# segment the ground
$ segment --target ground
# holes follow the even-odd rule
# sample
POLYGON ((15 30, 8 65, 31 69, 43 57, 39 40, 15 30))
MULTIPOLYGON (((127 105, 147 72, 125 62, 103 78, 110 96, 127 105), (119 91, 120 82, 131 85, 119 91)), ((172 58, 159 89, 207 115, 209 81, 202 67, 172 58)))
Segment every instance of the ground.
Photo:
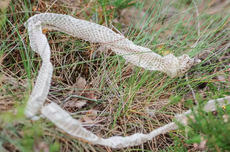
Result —
MULTIPOLYGON (((163 56, 172 53, 179 57, 183 54, 199 58, 202 62, 190 69, 186 75, 173 79, 164 74, 157 71, 149 71, 132 65, 126 62, 122 57, 115 54, 111 50, 104 48, 97 44, 87 42, 56 31, 44 31, 49 41, 52 53, 51 59, 54 69, 50 92, 46 102, 56 102, 76 119, 82 121, 83 126, 99 136, 106 138, 117 135, 126 136, 139 132, 147 133, 173 121, 175 114, 181 113, 196 105, 214 98, 229 96, 230 85, 229 81, 230 51, 230 33, 229 29, 230 3, 226 0, 214 0, 206 1, 198 0, 134 1, 116 0, 112 1, 104 0, 57 0, 53 1, 43 0, 33 0, 29 2, 25 0, 2 0, 0 4, 0 41, 1 62, 0 73, 0 108, 1 112, 0 123, 0 151, 101 151, 180 151, 194 151, 198 149, 196 145, 186 142, 188 138, 186 133, 183 129, 160 135, 143 145, 121 149, 112 149, 108 147, 90 144, 80 139, 70 136, 59 129, 46 119, 33 122, 25 118, 23 111, 34 84, 41 62, 40 57, 32 51, 29 45, 28 33, 23 24, 28 18, 38 13, 45 12, 68 14, 76 18, 91 21, 107 27, 131 40, 136 44, 150 49, 163 56)), ((216 147, 214 151, 218 151, 218 146, 216 147)))

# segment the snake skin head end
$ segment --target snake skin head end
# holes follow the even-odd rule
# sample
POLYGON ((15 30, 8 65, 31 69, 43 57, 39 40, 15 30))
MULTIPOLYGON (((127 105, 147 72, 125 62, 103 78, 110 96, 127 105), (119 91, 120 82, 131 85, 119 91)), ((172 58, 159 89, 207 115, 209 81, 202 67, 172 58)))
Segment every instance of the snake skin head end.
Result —
POLYGON ((200 59, 196 58, 191 58, 187 55, 183 55, 178 58, 180 67, 178 72, 178 76, 185 74, 189 69, 192 69, 190 68, 200 63, 201 61, 200 59))

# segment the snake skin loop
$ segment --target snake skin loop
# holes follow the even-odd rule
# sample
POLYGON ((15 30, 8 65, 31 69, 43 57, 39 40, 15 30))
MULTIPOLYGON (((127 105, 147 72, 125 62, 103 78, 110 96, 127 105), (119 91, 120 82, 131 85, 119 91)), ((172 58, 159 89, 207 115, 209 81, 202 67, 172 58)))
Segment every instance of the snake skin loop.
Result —
MULTIPOLYGON (((172 77, 176 77, 183 74, 200 61, 196 59, 192 59, 187 55, 183 55, 178 58, 171 54, 164 57, 162 57, 151 50, 147 48, 136 45, 134 43, 123 36, 118 34, 114 32, 110 29, 106 27, 93 23, 83 20, 77 19, 67 15, 48 13, 35 15, 28 20, 24 25, 29 29, 31 24, 41 24, 42 28, 46 28, 50 30, 57 30, 65 33, 85 40, 90 42, 99 43, 113 50, 116 54, 121 55, 129 62, 137 66, 142 67, 148 70, 157 70, 165 73, 172 77)), ((35 43, 40 43, 41 40, 37 41, 33 40, 30 44, 34 51, 33 45, 34 47, 35 43)), ((44 36, 38 36, 35 38, 40 39, 45 41, 44 36)), ((42 46, 42 44, 38 44, 37 47, 42 46)))
POLYGON ((78 121, 74 119, 65 111, 59 106, 55 103, 52 103, 41 109, 42 114, 60 128, 69 134, 73 136, 81 138, 90 142, 94 144, 98 144, 111 147, 114 148, 122 148, 130 146, 134 146, 139 145, 149 140, 152 140, 152 138, 160 134, 162 134, 177 128, 177 125, 173 122, 166 125, 149 133, 150 134, 145 134, 137 133, 127 137, 115 136, 105 139, 104 138, 100 138, 94 134, 82 127, 82 126, 79 121, 78 121))
MULTIPOLYGON (((31 49, 39 54, 42 60, 42 64, 33 89, 28 101, 25 111, 26 117, 35 120, 39 119, 39 115, 40 113, 51 121, 61 129, 73 136, 81 138, 94 144, 98 144, 115 148, 119 148, 138 145, 150 140, 157 135, 162 134, 174 129, 177 129, 177 125, 173 122, 168 124, 153 131, 148 134, 137 133, 126 137, 116 136, 105 139, 97 136, 84 128, 78 120, 74 119, 65 111, 55 103, 51 103, 45 106, 43 106, 49 92, 53 69, 50 59, 51 54, 49 44, 46 36, 42 33, 42 29, 57 30, 76 37, 92 42, 99 43, 113 50, 116 54, 121 55, 129 62, 137 66, 142 67, 148 70, 158 70, 167 74, 172 77, 175 77, 185 73, 187 71, 194 65, 200 62, 198 59, 192 59, 187 55, 183 55, 178 58, 171 54, 164 57, 162 57, 149 49, 136 45, 125 37, 114 32, 106 27, 86 21, 77 19, 67 15, 46 13, 32 16, 25 24, 28 30, 31 49)), ((204 109, 207 111, 211 111, 215 110, 218 102, 219 106, 230 103, 230 97, 227 97, 216 100, 210 100, 206 105, 204 109)), ((191 110, 186 112, 175 117, 178 121, 182 121, 186 114, 190 114, 191 110)))
MULTIPOLYGON (((97 136, 91 132, 82 127, 82 126, 79 121, 78 121, 74 119, 65 111, 59 106, 55 103, 52 103, 42 108, 41 113, 47 118, 60 128, 69 134, 73 136, 81 138, 85 140, 94 144, 97 144, 107 146, 114 148, 123 148, 131 146, 136 146, 141 144, 149 140, 151 140, 158 135, 167 133, 168 132, 176 129, 179 127, 173 122, 169 123, 164 126, 154 130, 148 134, 136 133, 130 136, 125 137, 119 136, 115 136, 105 139, 97 136)), ((204 110, 208 112, 208 111, 212 111, 216 110, 217 106, 221 107, 226 104, 230 104, 230 96, 226 97, 215 100, 211 100, 204 106, 204 110)), ((183 124, 185 117, 193 111, 189 110, 181 114, 175 115, 175 119, 183 124)))

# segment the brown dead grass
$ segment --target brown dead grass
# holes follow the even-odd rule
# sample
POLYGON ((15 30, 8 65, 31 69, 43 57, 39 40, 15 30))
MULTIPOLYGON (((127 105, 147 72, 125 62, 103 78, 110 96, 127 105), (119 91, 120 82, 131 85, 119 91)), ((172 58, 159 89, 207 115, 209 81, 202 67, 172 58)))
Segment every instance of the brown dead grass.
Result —
MULTIPOLYGON (((123 95, 121 91, 116 93, 106 90, 112 88, 116 89, 121 84, 112 78, 111 73, 118 67, 110 68, 111 71, 101 70, 98 74, 98 69, 106 62, 111 61, 106 59, 89 62, 78 65, 72 65, 72 64, 91 60, 93 58, 97 59, 104 58, 100 52, 95 52, 100 46, 77 40, 82 46, 76 46, 76 38, 58 33, 50 32, 46 32, 47 37, 49 37, 50 46, 52 51, 51 61, 55 68, 52 82, 52 86, 48 99, 62 105, 64 109, 72 113, 73 117, 80 120, 86 128, 90 130, 99 136, 105 138, 116 135, 125 136, 131 135, 138 132, 147 133, 163 125, 171 122, 173 118, 172 113, 181 113, 184 109, 183 103, 171 106, 167 106, 170 103, 169 98, 173 93, 169 91, 170 89, 166 88, 165 91, 159 94, 157 99, 152 96, 151 92, 143 85, 137 93, 133 94, 130 88, 130 94, 123 95), (68 98, 68 95, 78 95, 92 100, 77 98, 68 98), (161 113, 155 112, 166 106, 165 113, 161 113), (102 76, 107 76, 106 83, 100 83, 103 81, 102 76), (125 101, 120 101, 120 96, 126 96, 125 101), (83 101, 84 99, 85 103, 79 106, 79 101, 83 101), (120 102, 123 106, 120 110, 118 106, 120 102), (79 78, 84 80, 84 82, 78 83, 79 78), (97 100, 101 102, 97 104, 94 100, 97 100), (116 113, 120 114, 116 119, 116 113), (113 125, 115 118, 117 122, 113 125), (148 102, 146 102, 150 98, 152 99, 148 102), (128 107, 128 111, 124 109, 128 107), (132 101, 129 101, 131 97, 132 101), (128 100, 129 104, 126 103, 128 100)), ((25 53, 24 48, 18 46, 21 42, 17 40, 18 34, 11 25, 7 25, 5 30, 7 30, 5 35, 1 34, 1 39, 7 39, 7 44, 10 51, 3 55, 3 66, 0 70, 7 79, 1 80, 0 87, 1 85, 0 110, 4 111, 12 110, 15 102, 20 100, 27 87, 26 86, 28 80, 26 77, 26 71, 22 61, 23 60, 20 54, 25 53)), ((51 132, 50 129, 45 130, 45 136, 57 138, 61 144, 61 151, 79 151, 83 149, 83 151, 115 151, 105 146, 92 145, 68 135, 62 132, 64 136, 60 135, 55 127, 53 128, 57 133, 51 132), (76 146, 76 139, 78 144, 76 146)), ((82 10, 88 5, 80 1, 79 5, 70 6, 60 1, 53 3, 47 0, 41 0, 39 1, 32 1, 33 6, 30 15, 36 14, 36 11, 41 12, 49 12, 66 14, 73 9, 82 10)), ((132 147, 135 149, 144 149, 152 151, 157 151, 161 149, 165 149, 173 145, 173 139, 167 134, 160 135, 155 138, 140 146, 132 147)), ((15 14, 16 20, 14 20, 13 15, 9 13, 8 17, 12 24, 17 27, 24 43, 28 46, 28 41, 25 37, 26 31, 23 25, 24 8, 25 4, 18 1, 15 7, 15 14)), ((36 68, 40 66, 41 59, 35 54, 33 57, 33 63, 29 64, 35 68, 31 71, 32 77, 31 82, 34 82, 36 77, 36 68)), ((122 77, 124 81, 132 76, 133 68, 126 64, 122 77)), ((77 13, 77 18, 86 19, 87 15, 90 15, 90 8, 83 13, 77 13)), ((166 77, 161 77, 158 84, 151 87, 156 90, 162 87, 166 77)), ((128 151, 130 148, 119 150, 114 150, 117 151, 128 151)), ((8 144, 5 148, 14 150, 8 144)), ((13 11, 9 8, 8 13, 13 11)), ((131 86, 122 86, 126 88, 131 86)), ((187 146, 184 142, 183 145, 187 146)))

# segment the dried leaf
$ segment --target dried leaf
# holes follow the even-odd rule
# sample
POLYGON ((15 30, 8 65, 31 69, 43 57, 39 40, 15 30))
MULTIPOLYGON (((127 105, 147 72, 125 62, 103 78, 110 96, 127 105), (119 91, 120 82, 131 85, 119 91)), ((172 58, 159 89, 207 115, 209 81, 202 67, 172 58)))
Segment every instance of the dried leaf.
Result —
POLYGON ((89 116, 97 116, 97 112, 99 111, 92 109, 91 109, 86 113, 89 114, 91 115, 89 116))
POLYGON ((161 45, 157 47, 158 52, 159 52, 164 56, 174 53, 170 50, 166 49, 164 45, 161 45))
POLYGON ((77 101, 76 106, 78 108, 82 108, 87 102, 87 100, 79 100, 81 101, 77 101))
POLYGON ((34 5, 32 8, 32 11, 37 11, 36 7, 34 5))
POLYGON ((90 117, 84 116, 82 118, 84 122, 89 123, 93 123, 93 121, 90 117))
POLYGON ((65 107, 72 108, 77 108, 81 109, 85 104, 86 106, 87 100, 69 100, 71 101, 67 102, 65 107))
POLYGON ((76 79, 76 82, 74 86, 76 87, 74 88, 81 89, 85 89, 86 85, 86 81, 85 78, 79 77, 76 79))
POLYGON ((49 29, 43 29, 42 32, 44 34, 46 34, 48 30, 49 29))
POLYGON ((82 121, 86 122, 83 124, 90 124, 95 123, 94 120, 96 119, 97 115, 97 110, 90 109, 87 113, 87 115, 82 117, 82 121))
POLYGON ((87 98, 92 99, 96 99, 96 97, 95 97, 93 92, 87 92, 83 94, 85 95, 84 96, 87 98))

